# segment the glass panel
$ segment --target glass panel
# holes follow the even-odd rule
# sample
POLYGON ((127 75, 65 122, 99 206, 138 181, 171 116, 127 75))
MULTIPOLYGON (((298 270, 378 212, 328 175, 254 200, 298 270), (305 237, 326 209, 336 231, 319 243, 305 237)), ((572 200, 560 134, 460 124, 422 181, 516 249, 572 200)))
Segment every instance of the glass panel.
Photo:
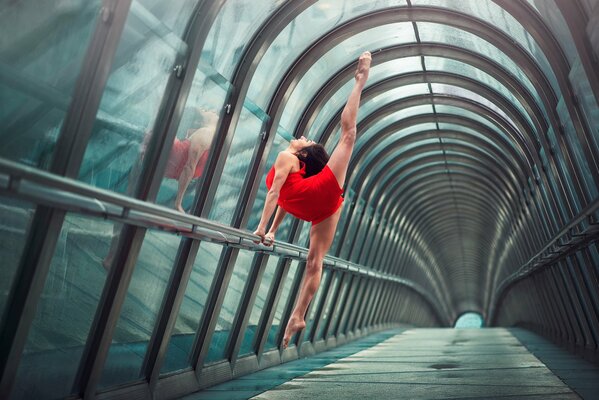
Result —
MULTIPOLYGON (((378 210, 373 216, 372 210, 369 222, 367 220, 368 224, 362 229, 364 230, 368 229, 362 243, 358 242, 362 247, 360 255, 356 263, 364 265, 367 258, 369 254, 374 248, 373 241, 377 233, 378 227, 380 223, 379 219, 380 217, 380 213, 378 210)), ((377 209, 378 209, 378 204, 376 205, 377 209)))
MULTIPOLYGON (((267 351, 278 347, 279 343, 276 342, 284 313, 287 308, 292 305, 288 303, 294 301, 294 299, 290 298, 290 292, 297 279, 301 279, 302 270, 298 268, 299 261, 293 259, 290 263, 287 275, 283 275, 282 280, 283 288, 282 286, 280 297, 277 304, 275 305, 276 309, 275 313, 268 335, 264 351, 267 351)), ((290 346, 292 345, 290 341, 290 346)))
MULTIPOLYGON (((102 260, 107 251, 109 239, 113 229, 112 224, 100 219, 92 219, 67 213, 56 247, 42 294, 40 298, 19 366, 12 398, 17 399, 49 399, 62 398, 73 394, 73 385, 79 364, 96 311, 103 288, 107 273, 102 264, 102 260)), ((13 213, 18 215, 18 211, 14 208, 13 213)))
POLYGON ((255 350, 253 347, 253 342, 255 339, 255 334, 263 312, 268 310, 264 310, 264 306, 267 299, 270 296, 272 288, 271 287, 274 274, 277 270, 277 266, 280 258, 275 256, 270 256, 264 271, 260 285, 248 323, 240 349, 239 354, 242 356, 251 353, 255 350))
POLYGON ((226 292, 212 339, 208 353, 205 360, 206 364, 226 358, 227 343, 231 327, 238 311, 239 306, 247 281, 253 261, 254 253, 246 250, 240 250, 235 265, 232 276, 226 289, 226 292))
POLYGON ((303 221, 302 221, 300 227, 299 225, 300 232, 299 236, 296 242, 297 245, 304 247, 308 247, 309 239, 309 235, 312 225, 313 224, 303 221))
POLYGON ((364 111, 362 117, 367 115, 384 106, 390 102, 409 97, 420 95, 429 94, 428 84, 422 83, 418 83, 397 87, 379 94, 360 105, 360 112, 364 111))
POLYGON ((161 369, 161 373, 182 369, 190 367, 190 359, 197 330, 198 331, 211 286, 218 264, 223 247, 218 244, 202 242, 196 257, 181 305, 175 326, 170 339, 164 363, 161 369))
POLYGON ((7 300, 24 248, 32 217, 35 210, 34 205, 23 201, 4 197, 0 197, 0 258, 2 261, 2 268, 0 268, 0 321, 3 320, 7 300))
POLYGON ((588 247, 588 248, 592 263, 589 267, 594 267, 595 270, 597 275, 599 276, 599 244, 593 244, 588 247))
POLYGON ((357 199, 357 202, 351 217, 348 216, 348 223, 350 224, 347 230, 344 240, 344 244, 339 252, 339 257, 343 259, 347 259, 352 249, 349 244, 354 237, 357 228, 358 218, 362 211, 365 205, 365 200, 361 197, 357 199))
MULTIPOLYGON (((447 71, 456 74, 462 75, 475 80, 494 90, 505 97, 508 102, 516 107, 532 126, 532 121, 523 104, 518 100, 514 96, 511 91, 496 79, 485 72, 468 64, 459 61, 438 57, 425 57, 426 66, 428 71, 447 71)), ((467 97, 473 99, 482 104, 492 109, 511 122, 511 120, 503 110, 494 103, 484 97, 466 89, 459 93, 468 93, 467 97)), ((537 92, 531 87, 526 87, 540 109, 545 109, 541 101, 537 92)), ((448 85, 437 85, 437 87, 456 87, 448 85)))
MULTIPOLYGON (((200 187, 206 164, 220 117, 220 114, 230 89, 229 83, 213 71, 198 69, 195 74, 194 79, 184 112, 179 126, 177 135, 171 148, 165 172, 156 201, 158 203, 170 207, 189 209, 195 196, 195 189, 200 187)), ((137 181, 137 177, 130 176, 127 181, 132 184, 137 181)), ((131 173, 140 173, 142 168, 132 168, 131 173)), ((130 192, 134 188, 128 188, 130 192)), ((138 165, 142 165, 141 160, 138 165)))
MULTIPOLYGON (((371 146, 373 137, 381 135, 381 130, 384 129, 396 121, 394 115, 392 114, 379 120, 366 131, 359 136, 354 150, 354 154, 358 153, 366 145, 371 146)), ((437 127, 433 121, 428 123, 424 123, 416 124, 392 133, 387 133, 387 137, 393 135, 397 139, 421 132, 430 131, 436 131, 437 127)), ((359 166, 364 162, 364 159, 369 160, 378 155, 369 150, 368 154, 362 156, 359 166)), ((423 112, 428 107, 430 108, 432 114, 432 106, 426 104, 422 109, 423 112)), ((339 137, 337 134, 332 140, 338 142, 339 137)), ((355 167, 354 171, 360 171, 361 169, 355 167)))
POLYGON ((268 117, 263 111, 257 108, 250 102, 247 99, 241 112, 239 120, 223 172, 220 178, 219 185, 213 203, 213 205, 208 218, 226 224, 230 224, 231 222, 241 194, 241 190, 245 184, 245 179, 251 165, 254 154, 254 147, 260 143, 263 127, 268 117))
POLYGON ((303 51, 314 41, 331 29, 358 15, 364 14, 374 9, 383 8, 388 5, 404 5, 405 1, 388 0, 373 2, 369 0, 356 0, 340 2, 335 0, 321 0, 304 11, 286 26, 269 47, 256 71, 248 92, 248 96, 256 101, 260 107, 265 108, 271 96, 274 89, 291 64, 297 57, 299 52, 303 51))
MULTIPOLYGON (((360 111, 358 114, 358 124, 361 119, 370 114, 375 110, 383 106, 389 102, 400 99, 421 94, 428 94, 429 92, 427 83, 417 83, 417 84, 402 86, 385 92, 367 101, 360 105, 360 111)), ((331 152, 339 140, 341 129, 338 124, 334 132, 330 137, 326 145, 327 151, 331 152)), ((358 141, 363 137, 365 132, 358 132, 358 141)), ((320 113, 317 118, 319 118, 324 114, 320 113)), ((348 99, 345 97, 344 102, 348 99)), ((328 123, 327 119, 324 123, 328 123)), ((327 118, 332 118, 332 115, 327 118)))
POLYGON ((449 8, 466 14, 475 16, 486 22, 491 21, 493 27, 502 31, 508 35, 527 51, 528 54, 533 57, 549 81, 556 93, 560 92, 555 75, 547 59, 533 37, 525 29, 514 17, 499 6, 490 1, 480 0, 462 0, 458 2, 443 0, 413 0, 412 5, 431 5, 449 8))
POLYGON ((590 129, 590 143, 596 147, 599 147, 599 106, 596 101, 593 91, 589 83, 583 68, 579 60, 577 60, 572 69, 569 75, 569 79, 581 106, 582 114, 587 123, 587 125, 590 129))
POLYGON ((144 357, 171 273, 172 268, 181 240, 180 236, 165 233, 157 231, 148 230, 145 236, 129 286, 127 295, 123 304, 120 317, 115 329, 100 383, 101 388, 141 378, 141 368, 144 357))
MULTIPOLYGON (((338 112, 345 104, 353 86, 354 81, 353 77, 335 93, 331 97, 327 99, 317 116, 314 124, 309 127, 310 132, 307 137, 317 138, 334 113, 338 112)), ((369 85, 374 84, 390 76, 403 74, 422 70, 421 57, 407 57, 405 58, 389 61, 373 66, 369 74, 369 85)), ((282 123, 294 129, 297 122, 308 102, 315 94, 317 88, 311 88, 309 94, 299 88, 308 78, 304 77, 298 86, 293 92, 282 115, 282 123)), ((311 84, 317 84, 322 85, 323 77, 314 76, 308 79, 311 84)), ((425 87, 425 93, 428 92, 426 84, 420 84, 425 87)), ((360 105, 361 110, 364 108, 364 103, 360 105)), ((368 116, 369 112, 361 113, 368 116)), ((400 98, 388 96, 395 99, 400 98)))
MULTIPOLYGON (((394 145, 400 139, 412 135, 417 135, 424 132, 431 131, 436 131, 436 125, 433 123, 427 123, 423 124, 411 125, 409 128, 403 129, 387 136, 374 147, 369 149, 368 153, 365 155, 357 165, 356 170, 359 171, 367 171, 363 167, 370 164, 375 158, 378 162, 380 158, 380 152, 385 150, 389 146, 394 145)), ((407 145, 404 145, 392 155, 396 155, 400 152, 404 152, 415 146, 419 146, 426 142, 432 144, 435 140, 433 139, 423 139, 423 142, 418 142, 407 145)), ((378 176, 370 171, 369 176, 378 176)), ((382 163, 377 163, 378 168, 380 169, 382 163)))
POLYGON ((487 127, 491 131, 500 136, 505 136, 502 130, 496 125, 484 116, 480 114, 461 108, 453 106, 440 104, 435 106, 436 108, 437 114, 448 114, 463 117, 477 122, 487 127))
POLYGON ((224 4, 212 26, 202 50, 201 60, 210 64, 225 77, 230 80, 246 46, 250 43, 249 40, 267 18, 282 4, 284 0, 260 1, 244 0, 228 0, 224 4))
POLYGON ((0 150, 0 157, 45 169, 49 167, 54 151, 54 146, 62 126, 88 45, 102 4, 101 0, 93 0, 82 2, 42 2, 31 0, 4 2, 0 6, 0 25, 4 33, 0 42, 0 150))
POLYGON ((351 205, 356 192, 350 189, 346 189, 344 199, 342 206, 342 210, 337 229, 336 228, 335 234, 331 248, 329 253, 337 255, 339 252, 338 246, 340 245, 340 238, 345 228, 345 224, 349 221, 350 217, 349 213, 351 209, 351 205))
MULTIPOLYGON (((365 48, 382 48, 403 43, 415 42, 415 37, 412 23, 397 23, 381 26, 361 32, 347 39, 329 51, 311 66, 294 89, 288 101, 280 123, 289 130, 293 130, 305 106, 324 83, 343 66, 354 62, 365 48)), ((374 66, 369 73, 369 80, 371 84, 377 82, 390 75, 422 70, 422 65, 419 56, 394 60, 374 66)), ((352 77, 349 82, 354 82, 352 77)))
POLYGON ((367 282, 364 277, 359 279, 354 279, 353 285, 356 286, 357 285, 354 298, 348 298, 349 303, 347 311, 346 311, 340 324, 339 332, 345 335, 348 331, 350 323, 355 317, 355 313, 358 311, 360 302, 363 301, 364 290, 366 286, 367 282))
POLYGON ((310 341, 310 337, 313 329, 317 322, 315 320, 316 314, 319 309, 321 305, 321 302, 324 298, 323 294, 328 285, 328 282, 331 276, 331 270, 323 268, 321 281, 317 291, 314 296, 312 300, 310 308, 308 317, 306 321, 306 326, 304 336, 304 342, 310 341))
MULTIPOLYGON (((564 136, 569 145, 571 156, 581 172, 579 177, 584 191, 586 192, 587 198, 592 199, 597 198, 598 194, 598 190, 593 179, 593 173, 598 173, 594 170, 592 173, 582 146, 588 147, 586 143, 581 143, 577 135, 563 99, 558 102, 557 112, 564 129, 565 134, 564 136)), ((577 205, 575 212, 576 215, 581 209, 581 205, 582 199, 578 199, 578 196, 574 193, 572 193, 577 205)), ((566 166, 563 167, 566 176, 571 179, 577 172, 572 170, 566 166)), ((561 162, 565 163, 563 156, 556 148, 556 152, 560 157, 561 162)))
MULTIPOLYGON (((432 105, 428 104, 406 108, 393 113, 379 120, 359 136, 356 142, 354 153, 358 154, 365 145, 370 145, 371 140, 376 136, 380 136, 381 131, 390 125, 404 119, 418 115, 430 115, 434 114, 432 105)), ((434 123, 429 124, 423 124, 413 125, 418 127, 429 126, 433 129, 437 129, 434 123)), ((401 130, 401 132, 409 132, 412 127, 401 130)), ((401 137, 407 136, 404 133, 401 137)))
POLYGON ((107 83, 79 175, 79 179, 89 184, 123 193, 132 193, 139 175, 135 170, 139 168, 148 143, 154 135, 152 134, 157 113, 165 95, 166 86, 176 59, 187 51, 187 45, 180 39, 181 27, 176 24, 176 30, 166 25, 163 21, 180 21, 190 17, 189 8, 192 2, 178 2, 170 6, 154 0, 135 0, 132 4, 107 83))
POLYGON ((315 336, 315 342, 323 338, 325 328, 326 328, 331 310, 329 309, 333 306, 333 301, 337 298, 332 294, 335 294, 339 283, 340 278, 340 274, 336 273, 333 281, 329 289, 326 301, 324 305, 319 327, 317 332, 315 336))
MULTIPOLYGON (((332 96, 327 101, 322 108, 317 114, 312 124, 308 126, 308 131, 304 132, 304 136, 315 141, 320 141, 328 124, 335 114, 344 107, 354 85, 354 81, 350 81, 343 86, 332 96)), ((336 121, 336 123, 340 123, 340 121, 336 121)))
MULTIPOLYGON (((373 207, 370 205, 366 207, 366 210, 362 216, 357 218, 358 227, 356 233, 355 237, 346 242, 352 246, 352 250, 350 254, 349 260, 355 263, 359 263, 358 256, 364 243, 363 243, 366 234, 366 230, 368 226, 368 222, 373 212, 373 207)), ((361 186, 366 187, 366 184, 361 186)))
MULTIPOLYGON (((553 193, 557 203, 560 217, 559 220, 563 222, 567 215, 570 216, 569 211, 565 211, 569 208, 564 204, 565 199, 564 198, 565 194, 557 180, 558 176, 554 168, 550 168, 548 164, 548 160, 544 148, 540 148, 539 153, 540 158, 547 175, 547 180, 550 186, 548 189, 545 185, 541 186, 544 192, 546 197, 549 198, 548 193, 553 193), (561 188, 558 191, 558 185, 561 188)), ((560 224, 556 221, 554 226, 560 224)))
POLYGON ((350 244, 354 237, 358 228, 358 216, 361 215, 365 205, 365 201, 363 197, 359 197, 357 201, 354 211, 351 216, 347 215, 347 224, 351 224, 347 227, 347 231, 343 240, 343 246, 338 250, 340 258, 347 260, 352 250, 352 248, 350 244))
POLYGON ((497 48, 486 41, 477 36, 462 30, 445 25, 430 23, 418 22, 418 26, 420 37, 423 42, 428 42, 443 43, 461 47, 467 50, 476 52, 493 60, 507 70, 534 94, 536 90, 534 86, 521 67, 497 48))
MULTIPOLYGON (((289 145, 289 143, 292 138, 290 134, 279 126, 266 162, 264 171, 249 219, 248 227, 251 230, 258 226, 262 213, 266 197, 268 191, 265 183, 267 175, 271 168, 274 164, 277 157, 280 152, 285 150, 289 145)), ((278 228, 275 240, 284 241, 288 241, 289 239, 291 225, 293 220, 293 216, 287 216, 278 228)))
POLYGON ((552 32, 560 44, 561 49, 567 57, 570 64, 573 64, 578 54, 567 24, 558 8, 553 0, 527 0, 527 2, 535 8, 544 22, 552 32))
POLYGON ((339 293, 339 299, 333 312, 331 318, 331 329, 329 330, 327 338, 335 335, 334 329, 340 316, 341 310, 350 299, 348 299, 349 289, 349 284, 351 280, 346 276, 342 283, 342 286, 339 293))
POLYGON ((596 7, 599 6, 599 1, 597 0, 582 0, 582 3, 586 10, 588 15, 592 15, 596 7))

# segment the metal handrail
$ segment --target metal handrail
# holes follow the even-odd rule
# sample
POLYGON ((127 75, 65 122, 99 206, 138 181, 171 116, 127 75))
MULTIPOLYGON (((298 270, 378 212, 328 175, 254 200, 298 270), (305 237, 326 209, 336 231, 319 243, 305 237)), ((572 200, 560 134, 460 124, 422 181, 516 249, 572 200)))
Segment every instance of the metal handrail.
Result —
MULTIPOLYGON (((148 228, 158 228, 192 238, 204 240, 249 250, 269 253, 305 261, 309 252, 307 248, 284 242, 275 241, 270 247, 259 243, 260 237, 247 231, 225 225, 196 216, 182 213, 163 206, 146 202, 83 183, 73 179, 60 176, 4 159, 0 159, 0 192, 28 200, 32 202, 83 214, 97 216, 148 228)), ((355 274, 399 284, 407 287, 421 295, 431 306, 440 321, 448 322, 437 299, 423 287, 412 281, 388 274, 329 255, 324 258, 323 263, 333 269, 344 270, 355 274)))

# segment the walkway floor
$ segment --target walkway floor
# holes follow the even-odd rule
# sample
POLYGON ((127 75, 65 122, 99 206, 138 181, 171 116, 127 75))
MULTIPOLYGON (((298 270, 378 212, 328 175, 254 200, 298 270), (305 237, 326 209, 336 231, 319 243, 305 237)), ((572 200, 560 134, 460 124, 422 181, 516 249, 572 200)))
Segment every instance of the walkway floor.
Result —
POLYGON ((394 332, 386 338, 379 335, 379 341, 370 345, 349 355, 322 366, 314 365, 314 357, 304 360, 297 360, 295 370, 291 363, 258 372, 186 397, 187 400, 210 399, 232 399, 249 398, 267 400, 286 399, 438 399, 568 399, 591 398, 599 392, 599 369, 527 331, 490 328, 486 329, 412 329, 394 332), (310 360, 313 370, 290 379, 305 360, 310 360), (552 363, 562 364, 551 370, 532 353, 538 354, 541 348, 540 358, 552 358, 552 363), (262 386, 269 376, 274 381, 270 388, 262 386), (569 383, 578 393, 568 386, 564 381, 569 383))

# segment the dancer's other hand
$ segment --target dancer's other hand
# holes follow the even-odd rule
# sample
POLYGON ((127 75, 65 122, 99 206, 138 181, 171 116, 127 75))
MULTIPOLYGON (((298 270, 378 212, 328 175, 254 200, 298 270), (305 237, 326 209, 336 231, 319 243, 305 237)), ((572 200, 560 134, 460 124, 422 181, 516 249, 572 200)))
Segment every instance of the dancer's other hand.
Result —
POLYGON ((275 240, 275 232, 271 231, 269 231, 264 237, 263 239, 263 243, 267 246, 272 246, 275 240))
POLYGON ((260 237, 260 241, 259 242, 255 241, 253 242, 257 244, 264 243, 265 237, 266 236, 265 229, 261 228, 258 228, 257 230, 252 233, 260 237))
POLYGON ((365 83, 368 78, 371 63, 372 59, 371 53, 369 51, 365 51, 360 56, 358 61, 358 65, 355 74, 355 81, 361 83, 365 83))

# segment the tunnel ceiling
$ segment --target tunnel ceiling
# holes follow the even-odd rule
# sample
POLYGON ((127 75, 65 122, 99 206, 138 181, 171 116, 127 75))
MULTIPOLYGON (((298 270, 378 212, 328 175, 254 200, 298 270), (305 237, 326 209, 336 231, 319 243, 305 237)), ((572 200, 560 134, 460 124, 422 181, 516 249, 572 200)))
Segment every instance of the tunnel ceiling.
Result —
POLYGON ((332 150, 340 134, 340 113, 352 86, 356 58, 364 49, 373 52, 373 66, 360 108, 357 141, 346 185, 346 221, 339 226, 342 244, 335 249, 335 255, 411 280, 429 291, 453 318, 465 311, 487 312, 494 292, 506 277, 520 267, 517 243, 527 232, 527 219, 542 207, 540 195, 551 191, 549 174, 557 174, 546 157, 555 151, 556 135, 566 124, 578 133, 588 129, 580 122, 567 77, 576 47, 560 10, 544 1, 486 0, 328 1, 257 2, 252 8, 225 1, 203 49, 214 65, 246 95, 246 103, 254 104, 270 115, 270 133, 288 137, 305 135, 332 150), (217 42, 223 16, 233 13, 240 20, 253 20, 230 39, 232 44, 251 36, 241 51, 217 42), (351 232, 353 226, 359 226, 359 233, 351 232))

